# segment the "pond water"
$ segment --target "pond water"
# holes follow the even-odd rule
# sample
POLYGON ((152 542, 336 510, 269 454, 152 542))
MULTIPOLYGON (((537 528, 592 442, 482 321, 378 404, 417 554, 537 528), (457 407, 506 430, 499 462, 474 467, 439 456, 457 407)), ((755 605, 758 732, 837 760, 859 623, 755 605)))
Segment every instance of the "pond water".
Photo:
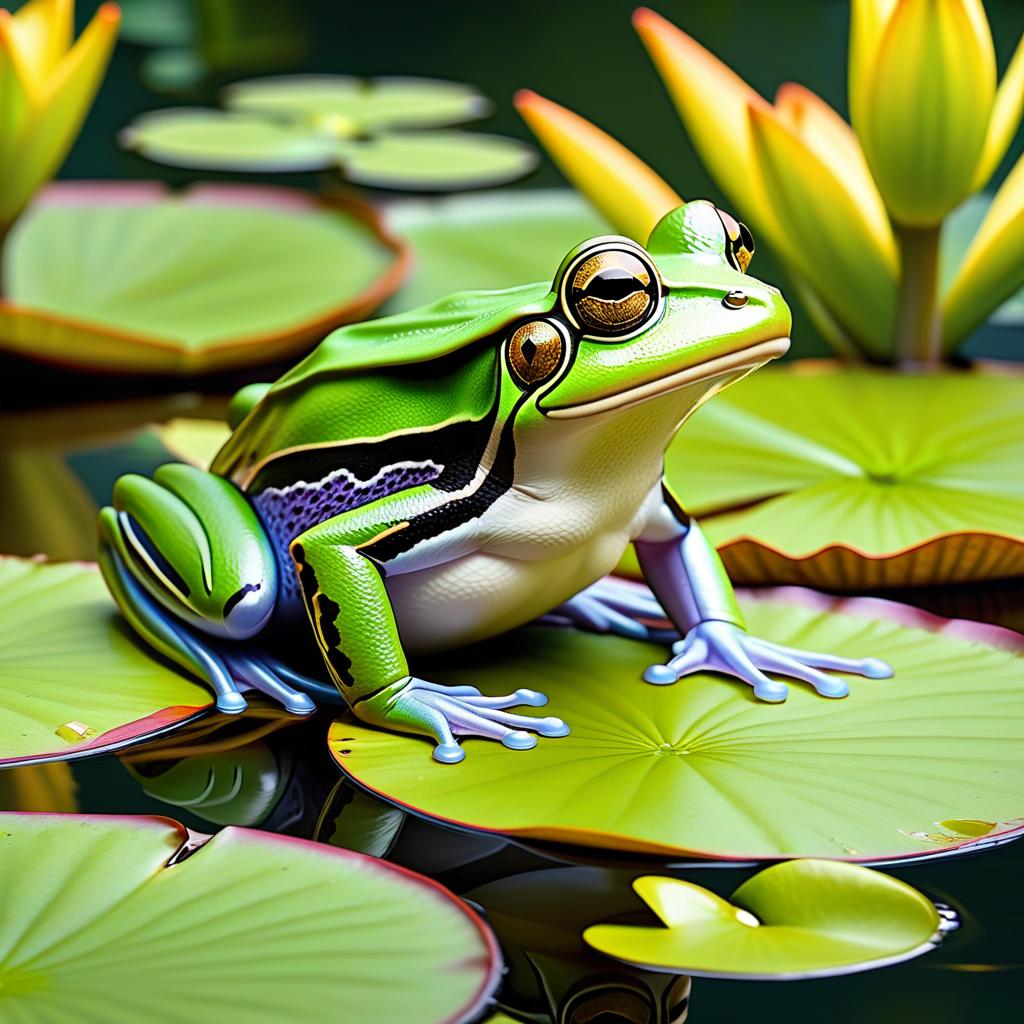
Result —
MULTIPOLYGON (((351 787, 326 752, 327 713, 299 723, 259 709, 241 719, 202 724, 161 742, 51 768, 55 782, 19 799, 18 809, 76 808, 89 814, 166 814, 198 832, 212 833, 227 824, 241 824, 368 852, 429 875, 481 909, 498 935, 510 970, 498 995, 499 1007, 515 1019, 600 1024, 633 1021, 730 1021, 945 1022, 1005 1013, 1018 1001, 1024 976, 1024 898, 1019 880, 1024 864, 1024 844, 1014 842, 993 849, 888 866, 886 870, 950 909, 960 924, 938 948, 917 959, 865 973, 788 983, 686 978, 629 969, 588 951, 579 938, 583 928, 609 918, 651 924, 650 916, 629 889, 638 874, 666 874, 692 881, 726 897, 759 866, 711 862, 679 864, 576 848, 507 842, 497 837, 449 830, 399 811, 351 787)), ((79 411, 24 411, 2 419, 6 469, 24 465, 37 487, 7 490, 0 545, 8 550, 61 545, 65 557, 91 556, 91 525, 69 532, 63 510, 28 505, 24 493, 66 494, 69 481, 81 487, 87 502, 103 502, 116 475, 126 471, 150 472, 168 456, 147 422, 193 407, 214 414, 218 403, 179 396, 79 407, 79 411)))

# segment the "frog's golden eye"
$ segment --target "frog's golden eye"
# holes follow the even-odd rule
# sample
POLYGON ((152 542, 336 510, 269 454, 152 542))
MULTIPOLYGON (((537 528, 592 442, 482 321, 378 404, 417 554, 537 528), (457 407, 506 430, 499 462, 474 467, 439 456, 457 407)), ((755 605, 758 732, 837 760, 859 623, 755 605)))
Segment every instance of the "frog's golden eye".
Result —
POLYGON ((548 321, 532 321, 520 326, 512 335, 508 344, 508 359, 510 367, 520 386, 525 389, 536 385, 551 377, 561 365, 565 349, 565 341, 560 331, 548 321))
POLYGON ((619 340, 634 336, 661 311, 660 280, 652 262, 639 248, 626 248, 624 244, 611 244, 596 250, 582 253, 576 262, 569 266, 563 280, 562 295, 565 312, 574 325, 580 327, 587 336, 619 340))
POLYGON ((728 260, 733 267, 745 274, 755 252, 755 245, 753 237, 746 225, 738 221, 725 211, 718 210, 726 231, 726 251, 728 260))

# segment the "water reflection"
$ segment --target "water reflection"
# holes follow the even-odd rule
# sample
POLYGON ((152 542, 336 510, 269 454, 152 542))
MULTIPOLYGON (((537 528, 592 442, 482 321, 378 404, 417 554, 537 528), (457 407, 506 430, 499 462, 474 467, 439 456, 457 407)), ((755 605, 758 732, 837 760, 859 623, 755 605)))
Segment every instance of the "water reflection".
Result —
POLYGON ((267 705, 255 704, 247 714, 236 718, 212 715, 166 738, 122 753, 66 766, 42 766, 8 773, 0 802, 23 809, 74 809, 74 800, 84 812, 164 813, 199 831, 212 832, 227 824, 256 827, 376 855, 433 877, 477 907, 498 936, 508 969, 498 996, 498 1008, 509 1017, 534 1024, 656 1024, 685 1021, 762 1021, 829 1020, 833 1022, 960 1021, 965 1004, 977 1012, 998 1012, 1019 995, 1024 959, 1017 930, 1024 917, 1024 895, 1018 881, 1024 865, 1024 844, 1014 843, 977 854, 890 865, 884 869, 953 908, 963 924, 938 949, 918 960, 862 974, 789 984, 760 984, 686 977, 633 969, 592 952, 580 940, 583 929, 598 922, 653 924, 655 919, 632 891, 631 882, 638 874, 665 874, 691 881, 726 897, 759 868, 751 864, 694 862, 678 864, 576 848, 510 842, 496 836, 455 831, 418 818, 350 786, 326 753, 327 714, 299 721, 267 705))

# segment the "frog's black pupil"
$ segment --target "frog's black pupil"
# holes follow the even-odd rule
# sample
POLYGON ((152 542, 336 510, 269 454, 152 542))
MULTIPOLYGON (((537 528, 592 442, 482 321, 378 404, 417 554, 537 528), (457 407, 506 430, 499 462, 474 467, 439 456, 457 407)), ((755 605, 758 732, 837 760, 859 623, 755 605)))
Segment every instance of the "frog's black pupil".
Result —
POLYGON ((608 268, 601 271, 590 280, 583 291, 584 295, 607 301, 620 301, 635 293, 643 287, 634 275, 621 268, 608 268))
POLYGON ((522 354, 527 364, 531 366, 537 351, 537 345, 529 336, 523 343, 521 347, 522 354))

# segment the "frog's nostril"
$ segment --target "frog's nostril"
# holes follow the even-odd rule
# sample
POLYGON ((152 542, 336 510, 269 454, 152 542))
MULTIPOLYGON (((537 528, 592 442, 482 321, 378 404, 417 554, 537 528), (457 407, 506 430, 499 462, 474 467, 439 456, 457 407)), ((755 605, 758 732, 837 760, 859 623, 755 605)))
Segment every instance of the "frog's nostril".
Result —
POLYGON ((739 309, 746 305, 748 301, 748 296, 743 290, 734 290, 727 293, 722 300, 723 305, 732 309, 739 309))

